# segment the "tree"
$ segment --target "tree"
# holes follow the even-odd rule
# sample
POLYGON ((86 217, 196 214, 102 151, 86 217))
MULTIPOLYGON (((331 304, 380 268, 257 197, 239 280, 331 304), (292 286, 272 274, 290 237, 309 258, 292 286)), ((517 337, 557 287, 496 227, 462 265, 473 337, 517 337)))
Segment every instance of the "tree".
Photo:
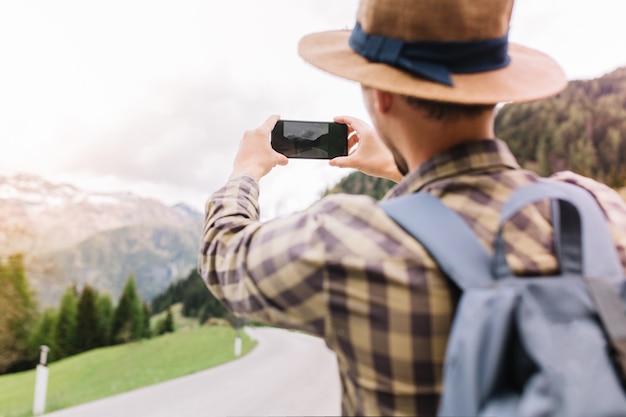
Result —
POLYGON ((201 324, 205 323, 209 318, 222 318, 226 316, 228 311, 220 301, 211 293, 207 289, 206 294, 206 300, 204 304, 200 310, 198 316, 201 324))
POLYGON ((58 358, 58 351, 55 340, 55 331, 57 316, 56 310, 48 308, 42 314, 34 330, 31 334, 29 340, 30 351, 35 355, 39 352, 40 346, 44 345, 49 347, 50 351, 48 355, 48 361, 51 362, 58 358))
POLYGON ((145 301, 143 304, 143 332, 142 337, 145 338, 149 338, 153 335, 152 334, 150 323, 150 311, 149 306, 145 301))
POLYGON ((140 340, 143 336, 143 331, 144 323, 142 305, 140 298, 137 292, 134 276, 130 274, 114 313, 112 329, 112 343, 125 343, 134 340, 140 340))
POLYGON ((157 314, 167 310, 168 307, 174 304, 182 301, 182 296, 187 284, 188 278, 170 284, 166 290, 162 293, 154 297, 151 304, 151 310, 152 314, 157 314))
POLYGON ((170 333, 174 332, 174 321, 172 312, 169 306, 166 311, 166 316, 158 322, 157 327, 157 334, 162 335, 166 333, 170 333))
POLYGON ((23 256, 18 254, 9 257, 5 263, 0 260, 0 374, 9 370, 21 370, 19 363, 28 359, 29 354, 28 349, 29 345, 28 339, 36 320, 36 304, 34 300, 34 294, 29 287, 25 272, 23 256))
POLYGON ((97 327, 98 341, 98 346, 108 346, 111 342, 111 331, 114 312, 113 304, 109 295, 107 294, 97 294, 96 309, 98 321, 97 327))
POLYGON ((76 288, 72 286, 67 288, 61 299, 61 303, 55 328, 55 342, 58 353, 56 357, 60 359, 77 353, 77 324, 78 304, 76 288))
POLYGON ((97 294, 90 285, 85 285, 78 301, 78 310, 76 334, 76 353, 78 353, 98 347, 99 336, 98 333, 98 315, 96 307, 96 302, 97 294))
POLYGON ((185 288, 182 295, 182 304, 183 302, 182 313, 184 317, 198 317, 200 312, 205 309, 207 302, 214 298, 213 296, 207 288, 199 274, 195 270, 187 277, 185 288))

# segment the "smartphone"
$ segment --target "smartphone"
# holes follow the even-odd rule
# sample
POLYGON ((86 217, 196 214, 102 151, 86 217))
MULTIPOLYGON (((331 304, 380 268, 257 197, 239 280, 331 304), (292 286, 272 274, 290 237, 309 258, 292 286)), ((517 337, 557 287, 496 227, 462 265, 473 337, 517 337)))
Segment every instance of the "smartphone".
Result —
POLYGON ((322 122, 279 120, 271 133, 271 145, 273 149, 289 158, 318 159, 330 159, 340 156, 346 156, 348 151, 348 129, 347 125, 334 122, 322 122))

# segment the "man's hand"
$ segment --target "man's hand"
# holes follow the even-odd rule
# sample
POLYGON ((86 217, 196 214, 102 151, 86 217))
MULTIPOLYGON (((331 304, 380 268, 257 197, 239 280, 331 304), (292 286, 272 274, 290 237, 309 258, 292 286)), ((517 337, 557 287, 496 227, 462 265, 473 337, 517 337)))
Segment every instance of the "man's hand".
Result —
POLYGON ((258 181, 265 175, 271 171, 271 169, 277 165, 286 165, 288 162, 288 158, 272 149, 269 139, 270 134, 280 117, 275 115, 269 117, 263 124, 256 129, 244 132, 243 137, 240 142, 238 151, 233 164, 233 170, 230 178, 232 178, 246 174, 253 176, 258 181))
POLYGON ((380 138, 374 128, 373 128, 363 121, 359 119, 347 116, 341 116, 334 119, 335 122, 347 124, 349 131, 348 147, 349 151, 349 155, 345 157, 337 157, 330 160, 329 165, 344 168, 354 168, 366 174, 391 180, 395 182, 400 182, 403 176, 398 170, 395 161, 391 152, 380 138))

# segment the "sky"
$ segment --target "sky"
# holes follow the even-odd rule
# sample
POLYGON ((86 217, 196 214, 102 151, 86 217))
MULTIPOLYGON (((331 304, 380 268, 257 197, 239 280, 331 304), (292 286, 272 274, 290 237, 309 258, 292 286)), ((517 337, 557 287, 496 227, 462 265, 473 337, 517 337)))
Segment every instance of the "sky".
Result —
MULTIPOLYGON (((183 202, 201 211, 208 196, 226 182, 242 132, 259 126, 271 113, 298 120, 331 120, 334 115, 348 114, 368 120, 358 84, 321 72, 306 63, 297 55, 297 42, 303 35, 318 31, 353 28, 358 0, 118 0, 96 1, 72 0, 0 0, 0 176, 26 172, 93 191, 132 192, 171 204, 183 202)), ((626 2, 611 0, 519 0, 514 9, 509 40, 547 52, 562 65, 569 80, 595 78, 626 64, 626 51, 618 46, 626 36, 626 2)), ((261 209, 266 218, 302 209, 318 199, 320 194, 350 172, 328 166, 326 161, 291 160, 287 167, 278 167, 261 181, 261 209)))

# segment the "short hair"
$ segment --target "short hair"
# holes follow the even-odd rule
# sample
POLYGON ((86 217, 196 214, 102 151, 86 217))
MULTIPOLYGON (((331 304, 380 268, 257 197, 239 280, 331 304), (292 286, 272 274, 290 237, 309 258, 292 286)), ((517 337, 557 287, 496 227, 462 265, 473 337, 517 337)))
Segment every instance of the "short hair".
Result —
POLYGON ((478 116, 487 111, 492 111, 495 107, 495 105, 489 104, 463 104, 428 100, 410 96, 403 96, 407 103, 414 108, 425 111, 429 117, 438 120, 446 120, 450 121, 462 118, 473 118, 478 116))

